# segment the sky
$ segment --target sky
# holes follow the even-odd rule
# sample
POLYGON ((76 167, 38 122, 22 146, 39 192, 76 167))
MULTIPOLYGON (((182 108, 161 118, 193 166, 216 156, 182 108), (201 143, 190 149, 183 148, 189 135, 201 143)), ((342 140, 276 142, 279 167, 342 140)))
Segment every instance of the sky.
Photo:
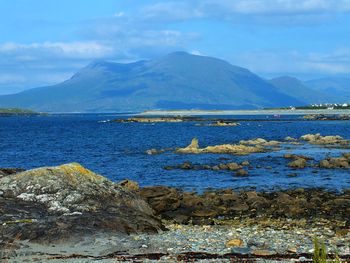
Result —
POLYGON ((244 67, 265 78, 271 78, 283 75, 293 76, 304 80, 329 76, 350 76, 350 0, 183 0, 170 1, 140 0, 0 0, 0 94, 8 94, 35 87, 50 85, 66 80, 81 68, 95 60, 106 60, 126 63, 142 59, 153 59, 175 51, 185 51, 193 54, 217 57, 226 60, 235 65, 244 67))

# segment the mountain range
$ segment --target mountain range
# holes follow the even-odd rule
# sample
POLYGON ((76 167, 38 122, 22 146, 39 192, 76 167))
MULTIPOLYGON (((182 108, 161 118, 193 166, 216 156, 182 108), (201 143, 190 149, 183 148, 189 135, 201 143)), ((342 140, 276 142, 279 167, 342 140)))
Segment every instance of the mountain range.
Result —
POLYGON ((56 85, 31 89, 15 94, 0 96, 0 107, 18 107, 47 112, 101 112, 140 111, 154 109, 248 109, 270 107, 278 107, 304 105, 312 103, 339 102, 350 102, 350 78, 334 79, 330 78, 308 81, 304 82, 288 76, 267 80, 260 77, 247 69, 232 65, 225 61, 216 58, 194 55, 184 52, 175 52, 154 60, 147 60, 124 64, 120 63, 101 61, 93 62, 75 74, 69 79, 56 85))

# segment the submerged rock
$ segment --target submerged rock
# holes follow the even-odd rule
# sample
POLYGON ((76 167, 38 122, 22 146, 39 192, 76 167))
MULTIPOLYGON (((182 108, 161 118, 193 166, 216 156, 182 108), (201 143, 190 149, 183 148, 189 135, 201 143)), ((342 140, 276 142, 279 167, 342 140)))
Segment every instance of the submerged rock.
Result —
POLYGON ((0 179, 0 223, 0 237, 9 239, 18 236, 22 239, 41 240, 50 240, 70 238, 100 231, 111 231, 124 233, 141 232, 155 232, 162 228, 161 222, 155 217, 151 208, 139 195, 96 174, 76 163, 72 163, 54 167, 44 167, 6 176, 0 179))

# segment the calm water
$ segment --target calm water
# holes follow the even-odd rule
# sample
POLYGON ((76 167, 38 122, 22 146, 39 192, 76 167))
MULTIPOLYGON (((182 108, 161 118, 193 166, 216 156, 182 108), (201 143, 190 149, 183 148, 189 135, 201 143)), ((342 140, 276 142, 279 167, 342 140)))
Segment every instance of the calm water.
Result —
MULTIPOLYGON (((291 121, 277 121, 273 122, 257 121, 244 121, 237 127, 206 127, 196 126, 192 123, 160 123, 152 124, 130 123, 103 123, 98 121, 115 118, 117 116, 105 115, 60 115, 43 117, 0 117, 0 167, 22 167, 27 169, 36 167, 57 165, 70 162, 78 162, 86 167, 115 181, 127 178, 138 181, 142 186, 151 185, 163 185, 174 186, 188 190, 193 190, 201 191, 207 188, 247 188, 254 187, 260 190, 282 189, 292 187, 322 187, 334 190, 339 190, 350 187, 350 170, 322 170, 315 174, 312 168, 294 171, 286 167, 288 160, 282 158, 284 153, 289 152, 305 154, 314 157, 319 160, 329 156, 340 156, 340 150, 334 150, 307 145, 299 146, 287 146, 282 151, 258 154, 240 157, 229 155, 215 155, 211 154, 197 155, 180 155, 169 152, 159 155, 146 155, 145 150, 152 148, 181 147, 188 145, 193 137, 197 137, 202 146, 237 142, 242 139, 249 139, 259 137, 267 139, 281 140, 287 136, 298 137, 307 133, 315 133, 319 132, 323 135, 340 135, 346 138, 350 138, 350 121, 332 121, 312 122, 292 121, 298 116, 290 116, 291 121), (250 176, 245 178, 239 178, 232 176, 232 172, 164 170, 165 165, 174 165, 187 161, 200 164, 215 164, 232 161, 239 162, 244 160, 249 160, 254 168, 249 170, 250 176), (289 178, 288 173, 298 173, 297 177, 289 178), (219 157, 227 157, 231 160, 219 161, 219 157), (259 164, 263 168, 256 168, 259 164)), ((254 116, 266 120, 266 116, 254 116)), ((241 119, 248 116, 236 116, 241 119)))

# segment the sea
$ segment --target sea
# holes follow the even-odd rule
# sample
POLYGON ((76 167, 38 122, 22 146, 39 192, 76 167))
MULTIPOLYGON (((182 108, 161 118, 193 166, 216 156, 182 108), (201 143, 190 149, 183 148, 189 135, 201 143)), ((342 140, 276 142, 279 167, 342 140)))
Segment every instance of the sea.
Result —
POLYGON ((305 121, 298 115, 275 116, 271 115, 244 115, 214 116, 218 118, 232 118, 239 122, 240 126, 217 127, 207 126, 196 126, 194 122, 164 123, 126 123, 108 122, 114 119, 129 118, 130 114, 52 114, 45 116, 22 116, 0 117, 0 167, 15 167, 29 169, 45 166, 53 166, 73 162, 79 163, 85 167, 116 182, 126 179, 137 181, 142 186, 166 185, 189 191, 202 192, 206 190, 231 188, 236 190, 243 189, 251 189, 261 191, 273 191, 294 188, 322 188, 332 191, 340 191, 350 188, 350 169, 321 169, 313 167, 297 170, 293 170, 286 165, 290 160, 283 158, 284 153, 302 154, 314 158, 313 164, 325 158, 340 156, 342 152, 350 152, 349 147, 342 148, 326 147, 304 143, 300 145, 284 144, 279 150, 242 156, 223 154, 177 154, 170 150, 160 154, 150 155, 145 152, 150 149, 170 149, 187 146, 193 138, 198 138, 200 146, 237 143, 241 140, 260 138, 271 140, 282 140, 287 136, 298 138, 305 134, 339 135, 350 140, 350 121, 305 121), (164 166, 173 166, 188 161, 194 164, 202 164, 215 165, 220 163, 241 162, 247 160, 251 163, 248 177, 238 177, 231 171, 193 170, 165 170, 164 166))

